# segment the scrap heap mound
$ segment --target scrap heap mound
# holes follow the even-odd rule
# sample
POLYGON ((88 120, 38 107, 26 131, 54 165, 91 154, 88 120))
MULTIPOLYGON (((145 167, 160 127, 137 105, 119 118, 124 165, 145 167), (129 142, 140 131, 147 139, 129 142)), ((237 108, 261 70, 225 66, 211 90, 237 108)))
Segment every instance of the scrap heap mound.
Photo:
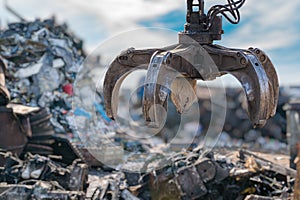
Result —
POLYGON ((36 20, 32 22, 20 22, 8 24, 8 29, 0 30, 0 55, 7 63, 8 67, 6 71, 6 83, 11 96, 11 103, 16 103, 36 107, 46 107, 52 115, 51 119, 51 123, 54 127, 56 132, 63 133, 70 132, 68 120, 69 112, 71 109, 71 97, 73 93, 72 83, 74 82, 77 72, 85 57, 83 49, 83 42, 72 34, 68 29, 67 24, 57 25, 54 18, 43 20, 36 20))
POLYGON ((1 124, 0 133, 1 139, 0 165, 1 181, 0 185, 1 199, 75 199, 84 199, 88 174, 88 169, 80 152, 66 137, 66 133, 73 133, 68 121, 71 120, 71 103, 73 92, 73 84, 77 72, 85 57, 81 40, 72 35, 65 24, 61 25, 56 24, 55 18, 40 21, 9 23, 7 29, 0 30, 0 76, 0 114, 1 124))

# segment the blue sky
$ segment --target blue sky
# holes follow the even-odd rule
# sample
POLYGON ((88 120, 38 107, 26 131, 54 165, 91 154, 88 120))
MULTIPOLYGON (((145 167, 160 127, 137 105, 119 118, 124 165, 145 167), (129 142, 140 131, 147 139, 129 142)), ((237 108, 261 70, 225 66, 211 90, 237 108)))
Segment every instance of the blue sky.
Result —
MULTIPOLYGON (((72 30, 86 42, 86 49, 89 51, 95 48, 102 42, 113 36, 125 31, 143 27, 158 27, 171 29, 177 31, 182 31, 185 20, 185 0, 91 0, 87 1, 83 0, 25 0, 8 0, 9 4, 27 19, 43 18, 55 15, 60 22, 66 21, 72 30)), ((244 6, 241 10, 241 23, 238 25, 231 25, 224 20, 224 26, 225 34, 222 41, 217 43, 228 47, 247 48, 251 46, 263 49, 271 58, 276 68, 279 75, 281 85, 300 84, 300 17, 299 13, 300 9, 300 1, 264 0, 247 0, 244 6)), ((4 7, 4 0, 0 0, 1 25, 3 26, 6 22, 12 22, 16 20, 13 16, 6 11, 4 7)), ((226 0, 206 0, 207 9, 210 5, 217 3, 223 4, 226 0)), ((160 38, 167 41, 168 36, 160 38)))

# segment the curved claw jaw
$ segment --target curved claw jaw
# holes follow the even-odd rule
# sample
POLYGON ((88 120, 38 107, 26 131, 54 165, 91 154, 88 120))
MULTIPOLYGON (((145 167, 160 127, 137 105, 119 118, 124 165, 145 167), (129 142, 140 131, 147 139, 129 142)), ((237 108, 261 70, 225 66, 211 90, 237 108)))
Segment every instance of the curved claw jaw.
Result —
POLYGON ((104 83, 103 87, 104 93, 104 102, 106 109, 107 116, 113 119, 117 116, 117 111, 119 92, 120 87, 125 78, 133 71, 142 69, 146 69, 151 57, 155 50, 141 50, 129 49, 123 52, 113 61, 105 75, 104 83))
POLYGON ((273 105, 270 105, 274 96, 272 88, 269 83, 270 82, 268 77, 261 64, 258 60, 254 55, 247 55, 249 62, 247 68, 240 70, 229 72, 227 72, 231 74, 237 78, 242 85, 246 94, 248 103, 248 112, 250 119, 254 124, 255 127, 261 127, 265 125, 267 119, 273 115, 273 105))
POLYGON ((218 67, 221 74, 231 74, 241 83, 247 97, 248 107, 248 114, 250 119, 254 125, 254 127, 263 127, 268 119, 275 115, 279 92, 279 87, 277 73, 272 63, 267 55, 260 50, 251 48, 248 50, 233 49, 217 46, 205 46, 205 48, 209 53, 218 67))
POLYGON ((258 49, 243 50, 235 49, 229 49, 224 47, 213 45, 204 45, 200 47, 196 47, 193 45, 178 45, 171 48, 160 49, 134 50, 122 54, 116 58, 109 68, 105 78, 104 87, 104 96, 107 115, 112 118, 115 118, 117 111, 118 92, 121 85, 126 76, 133 71, 139 69, 148 69, 144 87, 143 108, 144 115, 146 122, 149 127, 161 127, 166 115, 168 98, 170 97, 177 109, 177 111, 181 113, 188 109, 197 99, 195 92, 196 79, 209 80, 214 79, 225 74, 230 74, 237 78, 243 87, 248 100, 248 112, 250 119, 256 127, 262 127, 266 122, 266 120, 275 114, 277 103, 279 90, 277 74, 268 56, 258 49), (212 65, 216 66, 217 70, 212 70, 212 65))

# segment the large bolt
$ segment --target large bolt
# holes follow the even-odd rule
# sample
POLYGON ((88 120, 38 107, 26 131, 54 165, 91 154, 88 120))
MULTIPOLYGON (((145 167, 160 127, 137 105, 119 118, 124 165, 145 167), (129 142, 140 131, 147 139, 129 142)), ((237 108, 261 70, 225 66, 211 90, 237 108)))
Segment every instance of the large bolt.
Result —
POLYGON ((265 61, 266 57, 265 55, 261 55, 260 57, 260 61, 263 62, 265 61))
POLYGON ((241 58, 240 61, 241 64, 244 65, 246 64, 246 59, 245 58, 241 58))

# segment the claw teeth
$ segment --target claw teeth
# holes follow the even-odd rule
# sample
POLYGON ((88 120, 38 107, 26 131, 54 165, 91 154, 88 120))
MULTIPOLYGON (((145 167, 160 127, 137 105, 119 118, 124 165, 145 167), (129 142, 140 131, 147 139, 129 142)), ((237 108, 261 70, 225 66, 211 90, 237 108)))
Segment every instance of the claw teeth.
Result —
POLYGON ((164 107, 158 104, 154 104, 156 105, 153 105, 149 108, 148 113, 149 118, 146 120, 147 126, 151 128, 160 129, 164 126, 167 115, 167 112, 164 107))
POLYGON ((254 123, 254 128, 260 128, 264 127, 267 121, 268 120, 259 120, 258 123, 254 123))
POLYGON ((188 110, 197 99, 196 92, 196 87, 197 81, 192 79, 187 79, 183 77, 181 78, 177 78, 172 82, 171 99, 176 108, 179 113, 183 113, 183 112, 188 110))

